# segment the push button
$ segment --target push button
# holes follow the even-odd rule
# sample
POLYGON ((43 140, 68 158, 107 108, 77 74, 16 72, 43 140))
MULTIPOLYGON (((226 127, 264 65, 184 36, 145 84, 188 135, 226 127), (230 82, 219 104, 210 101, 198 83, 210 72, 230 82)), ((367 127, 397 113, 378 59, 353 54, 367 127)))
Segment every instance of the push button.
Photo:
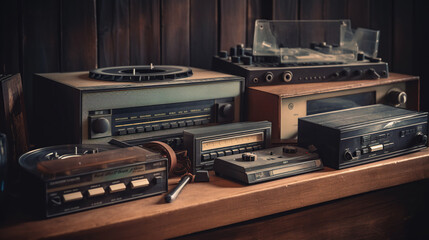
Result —
POLYGON ((170 123, 171 127, 172 128, 177 128, 179 126, 177 122, 172 122, 170 123))
POLYGON ((162 123, 161 125, 162 129, 169 129, 171 127, 170 124, 171 123, 162 123))
POLYGON ((127 133, 130 134, 134 134, 136 131, 136 129, 134 128, 127 128, 127 133))
POLYGON ((202 160, 209 160, 210 159, 210 155, 208 154, 202 154, 202 160))
POLYGON ((98 187, 98 188, 89 189, 88 192, 88 196, 91 197, 102 195, 106 192, 105 191, 102 187, 98 187))
POLYGON ((140 126, 138 127, 136 127, 136 131, 139 133, 145 132, 144 131, 144 127, 140 126))
POLYGON ((161 126, 158 124, 154 125, 152 125, 153 130, 156 131, 161 129, 161 126))
POLYGON ((145 187, 149 186, 149 181, 146 179, 141 179, 137 180, 131 181, 131 188, 134 189, 138 188, 145 187))
POLYGON ((206 120, 202 120, 202 125, 210 124, 208 123, 211 122, 207 119, 206 120))
POLYGON ((145 132, 149 132, 153 130, 152 127, 153 126, 145 126, 144 128, 145 132))
POLYGON ((202 123, 202 121, 200 120, 194 120, 194 124, 197 125, 201 125, 202 123))
POLYGON ((109 186, 109 192, 112 193, 118 192, 126 190, 126 187, 124 183, 117 183, 119 184, 114 184, 109 186))
POLYGON ((178 123, 179 127, 186 127, 186 123, 183 121, 179 121, 178 123))
POLYGON ((118 135, 126 135, 127 133, 126 129, 118 129, 117 131, 118 135))
POLYGON ((238 154, 239 153, 239 149, 232 149, 232 153, 234 154, 238 154))
POLYGON ((187 120, 186 122, 186 126, 193 126, 194 125, 194 121, 192 120, 187 120))
POLYGON ((225 156, 225 152, 221 151, 219 151, 218 153, 217 151, 217 156, 220 157, 225 156))
POLYGON ((226 156, 232 155, 233 154, 231 150, 226 150, 225 153, 226 156))
POLYGON ((210 159, 216 159, 217 157, 217 153, 213 152, 214 153, 210 153, 210 159))
POLYGON ((243 147, 244 148, 239 148, 239 152, 242 153, 246 151, 247 150, 243 147))
POLYGON ((371 152, 373 152, 383 150, 383 144, 379 144, 377 145, 369 146, 371 152))
POLYGON ((83 196, 81 192, 75 192, 71 193, 65 194, 63 196, 64 202, 68 202, 73 201, 80 200, 84 197, 83 196))

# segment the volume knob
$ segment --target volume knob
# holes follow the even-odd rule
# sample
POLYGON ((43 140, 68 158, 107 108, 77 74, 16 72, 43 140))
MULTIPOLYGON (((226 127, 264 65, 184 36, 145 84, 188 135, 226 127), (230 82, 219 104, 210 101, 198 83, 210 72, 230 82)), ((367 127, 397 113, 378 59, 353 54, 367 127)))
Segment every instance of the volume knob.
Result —
POLYGON ((407 101, 407 96, 406 92, 398 90, 393 90, 388 93, 388 99, 390 104, 396 106, 400 106, 398 105, 405 104, 407 101))
POLYGON ((109 120, 103 117, 101 117, 92 121, 91 128, 94 133, 106 133, 110 127, 110 123, 109 120))

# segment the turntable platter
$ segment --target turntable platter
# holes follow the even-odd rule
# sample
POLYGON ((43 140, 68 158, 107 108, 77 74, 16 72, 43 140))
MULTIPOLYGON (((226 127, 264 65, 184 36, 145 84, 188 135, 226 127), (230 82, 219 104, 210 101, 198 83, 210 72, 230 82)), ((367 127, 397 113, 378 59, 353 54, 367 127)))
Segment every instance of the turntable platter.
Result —
POLYGON ((118 81, 126 82, 133 81, 137 82, 154 80, 177 79, 192 76, 193 73, 191 68, 187 67, 180 66, 164 65, 156 66, 152 65, 121 66, 117 67, 110 67, 95 69, 90 71, 89 76, 91 78, 99 80, 118 81))

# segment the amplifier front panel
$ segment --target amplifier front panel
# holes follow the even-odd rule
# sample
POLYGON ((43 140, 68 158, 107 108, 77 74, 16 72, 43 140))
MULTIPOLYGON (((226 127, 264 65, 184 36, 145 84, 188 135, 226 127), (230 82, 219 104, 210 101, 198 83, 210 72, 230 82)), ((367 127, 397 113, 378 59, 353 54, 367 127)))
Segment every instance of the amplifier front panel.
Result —
POLYGON ((120 91, 92 92, 84 92, 82 96, 82 143, 100 143, 107 142, 112 136, 120 140, 136 139, 142 134, 148 134, 144 128, 149 126, 151 128, 150 132, 172 128, 179 128, 191 125, 202 125, 207 123, 222 122, 231 122, 240 120, 240 107, 241 81, 230 81, 226 82, 214 82, 203 84, 196 84, 155 88, 149 88, 120 91), (92 130, 93 121, 97 119, 102 116, 112 129, 99 135, 92 130))

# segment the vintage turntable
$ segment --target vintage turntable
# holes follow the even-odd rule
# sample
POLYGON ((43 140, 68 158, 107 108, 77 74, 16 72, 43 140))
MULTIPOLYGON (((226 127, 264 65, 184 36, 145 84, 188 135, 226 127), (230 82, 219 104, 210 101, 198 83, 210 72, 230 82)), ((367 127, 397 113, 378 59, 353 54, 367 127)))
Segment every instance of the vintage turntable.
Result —
POLYGON ((244 83, 243 78, 231 75, 201 69, 177 66, 151 66, 133 66, 113 67, 98 69, 87 72, 54 73, 35 74, 35 116, 36 142, 38 146, 47 146, 60 144, 101 143, 106 143, 112 138, 122 141, 130 141, 138 145, 138 139, 163 140, 163 135, 181 141, 180 136, 185 127, 240 121, 241 95, 244 90, 244 83))
POLYGON ((351 30, 351 20, 256 20, 255 25, 253 49, 245 48, 241 44, 230 49, 229 56, 227 51, 222 51, 213 58, 213 69, 245 77, 247 87, 254 86, 300 83, 307 83, 337 81, 387 78, 389 74, 387 64, 377 57, 379 38, 379 31, 359 28, 355 31, 351 30))

